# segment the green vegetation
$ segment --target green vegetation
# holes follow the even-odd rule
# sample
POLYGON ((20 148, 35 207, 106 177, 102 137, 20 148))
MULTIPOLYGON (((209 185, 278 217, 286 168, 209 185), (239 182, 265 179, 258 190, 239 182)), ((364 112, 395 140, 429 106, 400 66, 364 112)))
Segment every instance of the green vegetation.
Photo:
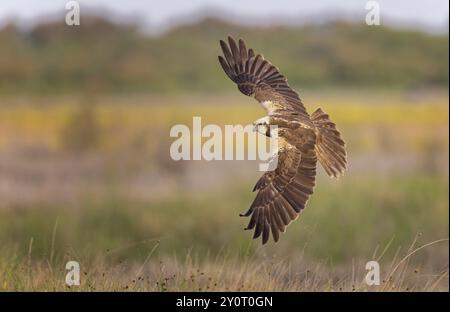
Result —
POLYGON ((13 25, 7 25, 0 30, 0 93, 75 93, 88 90, 105 93, 140 92, 177 93, 181 92, 230 90, 231 86, 217 62, 219 50, 218 41, 228 34, 245 38, 249 45, 262 53, 280 68, 294 86, 309 87, 322 87, 326 85, 399 87, 416 89, 420 87, 449 85, 448 69, 449 63, 448 35, 431 35, 417 32, 396 30, 380 27, 370 27, 364 24, 332 23, 320 26, 284 27, 244 27, 213 19, 207 19, 192 25, 176 27, 167 33, 156 37, 144 35, 134 26, 117 25, 99 18, 85 17, 80 27, 67 27, 62 21, 38 25, 29 32, 22 32, 13 25))
POLYGON ((76 113, 74 112, 72 117, 62 131, 61 141, 64 148, 73 151, 74 153, 86 151, 94 149, 98 146, 100 138, 99 127, 96 117, 94 102, 87 100, 78 105, 76 113))
MULTIPOLYGON (((119 198, 111 192, 105 199, 86 197, 76 204, 53 203, 16 206, 14 210, 0 211, 0 252, 3 256, 0 262, 0 289, 38 290, 67 289, 64 283, 64 263, 69 260, 80 260, 84 274, 81 289, 90 290, 202 290, 325 290, 337 290, 368 289, 363 281, 365 261, 382 257, 382 271, 385 276, 401 258, 411 251, 410 246, 416 237, 415 248, 448 235, 448 181, 444 178, 417 175, 408 177, 391 177, 387 182, 383 177, 358 178, 346 177, 339 183, 321 178, 315 195, 298 221, 290 226, 279 244, 260 247, 260 242, 250 241, 250 233, 241 231, 247 221, 237 216, 251 201, 252 194, 248 192, 250 183, 241 183, 242 187, 200 197, 183 194, 168 200, 148 202, 119 198)), ((388 290, 418 290, 445 289, 446 273, 445 246, 449 242, 441 242, 422 250, 408 259, 408 268, 402 266, 402 273, 389 283, 388 290)), ((382 286, 369 290, 380 290, 387 286, 385 282, 382 286)))
MULTIPOLYGON (((14 247, 19 256, 27 256, 30 238, 33 238, 32 259, 45 260, 54 252, 54 259, 63 259, 65 252, 76 251, 77 256, 109 255, 112 259, 144 260, 149 246, 160 240, 157 254, 185 256, 185 250, 192 249, 201 255, 218 253, 223 249, 232 255, 248 252, 254 253, 260 245, 259 241, 251 241, 251 233, 242 231, 249 220, 237 217, 251 202, 254 195, 250 191, 253 180, 246 183, 241 182, 237 188, 229 187, 221 192, 216 191, 208 195, 191 195, 184 193, 170 199, 143 201, 115 195, 114 188, 102 198, 87 194, 81 197, 77 203, 34 203, 31 207, 25 204, 18 205, 12 210, 0 210, 0 243, 3 251, 14 247), (54 229, 56 233, 54 243, 52 237, 54 229)), ((321 177, 315 193, 299 220, 291 225, 277 246, 270 242, 267 252, 276 251, 279 256, 294 256, 304 252, 311 259, 321 260, 325 259, 334 264, 346 263, 352 259, 370 257, 376 248, 382 248, 393 238, 388 255, 393 256, 397 248, 406 249, 417 234, 421 233, 421 243, 448 236, 448 182, 446 178, 423 175, 401 177, 391 176, 388 181, 376 176, 369 178, 348 176, 337 182, 321 177)), ((438 265, 438 259, 431 259, 433 253, 418 254, 416 259, 438 265)))
POLYGON ((327 177, 320 168, 315 192, 298 221, 291 224, 278 243, 261 247, 259 241, 252 241, 250 232, 242 231, 248 221, 237 214, 247 209, 254 196, 251 189, 260 173, 246 162, 235 162, 231 168, 218 161, 198 168, 195 162, 172 162, 168 156, 170 126, 176 123, 191 124, 193 115, 202 115, 204 123, 229 124, 251 122, 262 114, 250 99, 236 96, 134 97, 55 97, 11 98, 0 109, 0 167, 2 171, 0 187, 0 290, 68 290, 64 283, 65 261, 79 260, 83 269, 82 285, 74 290, 321 290, 448 290, 448 242, 438 241, 448 237, 449 200, 447 167, 448 151, 448 94, 436 91, 413 97, 400 92, 378 92, 369 99, 363 91, 323 90, 319 92, 304 91, 307 107, 321 106, 337 122, 347 142, 350 158, 348 171, 338 182, 327 177), (384 278, 411 250, 435 241, 439 242, 418 251, 404 261, 393 280, 375 289, 364 284, 365 262, 380 258, 384 278))

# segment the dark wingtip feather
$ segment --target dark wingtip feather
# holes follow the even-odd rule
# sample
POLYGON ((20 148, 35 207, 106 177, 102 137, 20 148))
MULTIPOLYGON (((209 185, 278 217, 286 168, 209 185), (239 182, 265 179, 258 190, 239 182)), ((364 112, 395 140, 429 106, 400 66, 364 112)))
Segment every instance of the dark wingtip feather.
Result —
POLYGON ((223 50, 228 49, 227 44, 224 42, 226 41, 220 40, 219 43, 221 47, 222 51, 225 51, 223 50))
POLYGON ((275 243, 279 241, 279 233, 278 233, 274 235, 273 234, 273 238, 275 243))
POLYGON ((253 205, 244 213, 240 213, 239 216, 243 217, 247 217, 254 211, 254 207, 253 205))
POLYGON ((234 39, 230 36, 228 38, 230 48, 237 65, 240 61, 240 54, 236 43, 234 39))
POLYGON ((260 212, 256 218, 255 230, 254 232, 253 239, 257 238, 262 234, 263 230, 263 225, 262 223, 264 219, 264 213, 265 212, 261 211, 260 212))
POLYGON ((262 243, 263 245, 266 244, 269 238, 270 234, 269 224, 268 224, 267 220, 264 220, 262 240, 262 243))
POLYGON ((226 61, 222 56, 218 56, 219 62, 221 65, 224 71, 230 79, 234 81, 234 79, 235 77, 233 72, 226 61))
POLYGON ((247 53, 247 49, 245 43, 242 39, 239 39, 239 47, 240 55, 242 62, 246 62, 247 58, 248 58, 247 53))
POLYGON ((235 65, 233 57, 225 41, 221 40, 219 42, 224 56, 226 60, 229 67, 231 68, 235 65))

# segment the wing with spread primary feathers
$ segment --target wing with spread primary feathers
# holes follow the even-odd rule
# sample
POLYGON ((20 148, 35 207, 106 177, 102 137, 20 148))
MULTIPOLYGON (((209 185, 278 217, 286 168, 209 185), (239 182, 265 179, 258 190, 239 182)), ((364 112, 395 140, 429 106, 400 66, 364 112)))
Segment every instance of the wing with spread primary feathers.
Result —
POLYGON ((314 148, 314 138, 310 138, 307 142, 298 147, 283 148, 279 150, 278 167, 273 171, 265 173, 259 180, 255 186, 254 190, 259 190, 250 208, 243 216, 251 216, 249 223, 246 229, 254 229, 254 234, 253 238, 257 238, 262 235, 262 243, 264 244, 268 241, 271 231, 274 242, 278 241, 280 232, 284 232, 287 225, 297 218, 312 193, 315 185, 316 167, 317 160, 314 148))
POLYGON ((223 69, 230 79, 237 84, 240 91, 246 95, 255 97, 260 103, 269 102, 278 110, 289 111, 294 111, 302 119, 309 120, 309 116, 297 93, 289 87, 286 77, 279 72, 278 68, 273 65, 260 54, 256 55, 252 49, 248 49, 241 38, 237 45, 232 37, 228 37, 228 41, 229 47, 222 39, 220 43, 224 56, 219 56, 219 61, 223 69))

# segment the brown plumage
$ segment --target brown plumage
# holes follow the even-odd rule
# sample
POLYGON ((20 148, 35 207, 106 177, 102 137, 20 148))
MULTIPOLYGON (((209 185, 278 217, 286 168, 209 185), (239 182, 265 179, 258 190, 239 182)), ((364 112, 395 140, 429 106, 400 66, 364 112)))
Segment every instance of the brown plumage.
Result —
MULTIPOLYGON (((345 144, 335 124, 330 120, 328 115, 319 108, 310 117, 298 95, 288 84, 287 80, 275 66, 251 49, 247 49, 242 38, 237 45, 233 38, 228 37, 228 44, 221 40, 220 44, 224 57, 219 56, 219 61, 223 69, 230 79, 237 84, 239 90, 246 95, 254 97, 266 109, 268 116, 258 120, 254 123, 256 127, 274 125, 278 127, 279 148, 278 153, 278 167, 273 171, 267 172, 259 179, 253 190, 258 192, 248 211, 240 216, 250 216, 250 220, 246 230, 254 229, 254 238, 262 237, 263 245, 267 242, 271 232, 274 242, 278 241, 280 232, 284 232, 287 226, 298 217, 299 213, 303 210, 315 185, 316 167, 317 159, 321 163, 327 174, 333 177, 339 177, 347 167, 345 144)), ((270 131, 263 130, 262 133, 270 136, 270 131)))

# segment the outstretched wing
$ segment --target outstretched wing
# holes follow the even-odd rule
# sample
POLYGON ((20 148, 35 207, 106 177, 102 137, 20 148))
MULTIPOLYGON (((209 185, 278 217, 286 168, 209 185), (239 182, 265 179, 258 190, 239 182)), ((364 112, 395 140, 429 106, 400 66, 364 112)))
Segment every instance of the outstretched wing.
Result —
POLYGON ((240 91, 249 96, 253 96, 269 110, 277 110, 294 112, 304 119, 309 120, 309 116, 297 93, 289 87, 286 77, 279 72, 278 68, 273 65, 260 54, 256 55, 252 49, 248 49, 242 39, 239 39, 238 46, 232 37, 228 37, 229 47, 222 39, 220 43, 224 56, 219 56, 219 61, 223 69, 230 79, 236 83, 240 91))
POLYGON ((260 178, 255 186, 254 191, 259 190, 251 206, 247 212, 241 216, 251 216, 249 223, 246 229, 255 229, 253 238, 257 238, 262 235, 262 243, 265 244, 268 240, 271 232, 275 242, 278 241, 280 232, 284 232, 287 225, 297 218, 312 193, 315 185, 316 167, 317 160, 314 148, 314 138, 310 137, 305 143, 300 146, 295 147, 291 145, 285 148, 280 148, 278 156, 278 167, 273 171, 267 172, 260 178))

